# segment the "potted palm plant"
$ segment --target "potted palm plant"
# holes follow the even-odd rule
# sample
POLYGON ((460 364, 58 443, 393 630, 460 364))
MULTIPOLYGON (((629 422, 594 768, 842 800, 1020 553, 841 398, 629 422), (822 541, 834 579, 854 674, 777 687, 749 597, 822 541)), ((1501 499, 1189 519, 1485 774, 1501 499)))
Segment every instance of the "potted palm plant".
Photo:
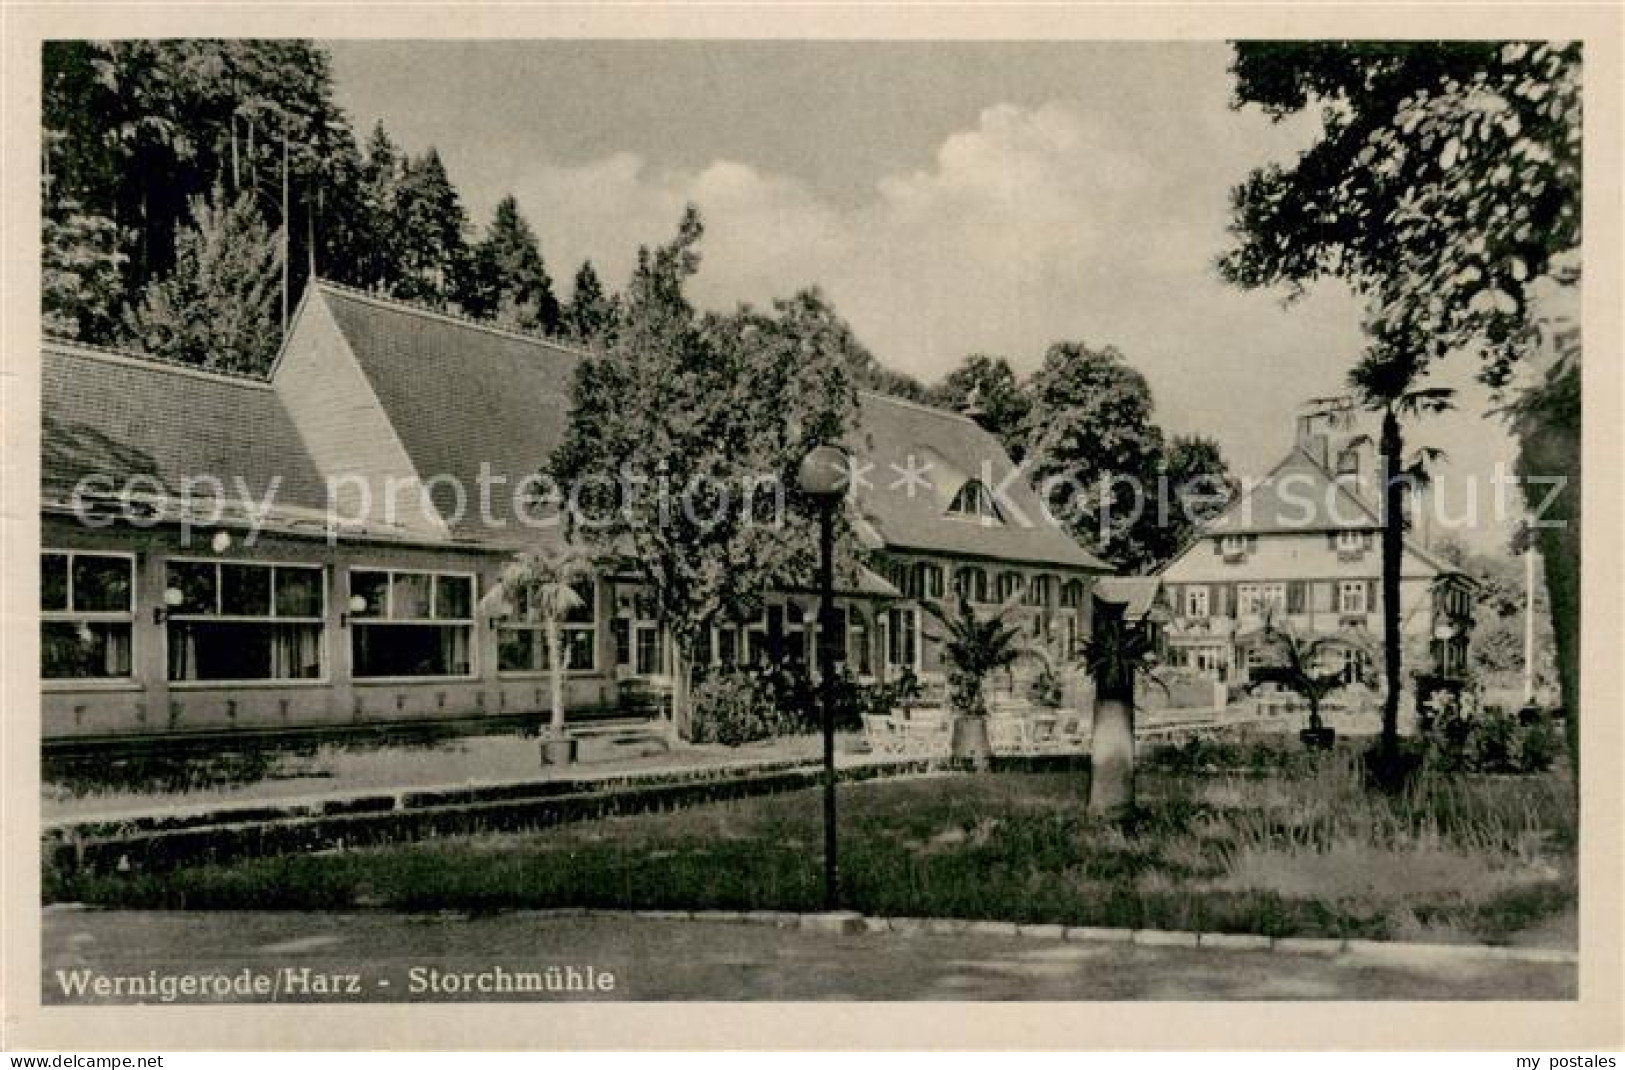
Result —
POLYGON ((1309 707, 1308 725, 1298 735, 1308 749, 1330 749, 1335 742, 1336 730, 1325 725, 1321 713, 1322 704, 1331 694, 1348 685, 1342 671, 1320 671, 1325 653, 1346 648, 1348 640, 1329 636, 1307 638, 1289 627, 1280 627, 1267 617, 1263 635, 1275 655, 1274 663, 1256 667, 1246 690, 1251 691, 1264 684, 1273 684, 1301 697, 1309 707))
POLYGON ((951 758, 969 760, 977 769, 986 769, 992 754, 987 725, 986 681, 991 674, 1012 665, 1027 652, 1022 642, 1023 629, 1006 621, 1006 607, 986 617, 979 616, 964 595, 959 595, 952 609, 931 601, 923 605, 944 627, 943 654, 948 666, 948 699, 953 715, 950 749, 951 758))
POLYGON ((1117 816, 1133 807, 1135 799, 1135 687, 1142 677, 1161 687, 1161 683, 1153 674, 1158 662, 1154 635, 1145 620, 1126 620, 1121 606, 1096 601, 1091 635, 1083 647, 1083 667, 1095 687, 1090 758, 1091 777, 1088 807, 1091 814, 1117 816))
POLYGON ((568 735, 565 724, 564 695, 565 652, 563 648, 561 623, 570 612, 582 608, 584 603, 574 587, 592 576, 591 560, 578 547, 567 545, 556 552, 530 551, 519 554, 503 567, 496 582, 481 600, 481 609, 494 617, 511 617, 521 613, 527 620, 542 623, 547 652, 550 683, 550 719, 541 735, 540 756, 542 765, 564 765, 576 761, 578 741, 568 735))

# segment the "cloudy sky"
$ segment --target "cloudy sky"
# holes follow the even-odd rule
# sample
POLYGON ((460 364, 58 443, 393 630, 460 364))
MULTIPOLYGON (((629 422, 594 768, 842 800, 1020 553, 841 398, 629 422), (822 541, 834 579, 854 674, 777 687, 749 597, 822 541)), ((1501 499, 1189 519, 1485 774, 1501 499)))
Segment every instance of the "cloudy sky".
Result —
MULTIPOLYGON (((362 132, 379 119, 407 150, 437 146, 473 220, 483 225, 500 196, 513 192, 542 240, 545 259, 563 292, 580 261, 590 257, 611 286, 624 283, 637 247, 669 237, 685 203, 698 204, 708 227, 694 297, 708 308, 762 302, 817 283, 882 362, 932 381, 972 351, 1004 354, 1020 372, 1036 367, 1049 343, 1064 339, 1116 345, 1150 380, 1164 428, 1216 436, 1239 474, 1263 474, 1291 441, 1291 413, 1308 397, 1335 392, 1361 343, 1356 303, 1331 286, 1285 308, 1278 293, 1246 293, 1221 283, 1212 265, 1227 243, 1228 192, 1254 165, 1291 158, 1315 135, 1311 119, 1276 126, 1257 112, 1229 109, 1228 46, 1215 43, 330 42, 338 98, 362 132)), ((1460 513, 1463 481, 1512 458, 1511 447, 1464 361, 1440 378, 1464 389, 1462 412, 1424 424, 1415 437, 1447 449, 1446 505, 1460 513)), ((1482 519, 1471 541, 1493 544, 1503 526, 1482 519)))

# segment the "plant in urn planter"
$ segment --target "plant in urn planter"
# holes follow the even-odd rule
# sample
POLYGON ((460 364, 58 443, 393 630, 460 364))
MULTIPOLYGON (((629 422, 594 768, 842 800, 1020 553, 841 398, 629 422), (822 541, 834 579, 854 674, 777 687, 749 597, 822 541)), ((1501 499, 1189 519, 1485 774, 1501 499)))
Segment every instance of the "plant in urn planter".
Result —
POLYGON ((986 617, 979 616, 966 598, 960 594, 953 609, 934 602, 924 602, 925 607, 944 627, 943 654, 948 666, 948 698, 953 717, 950 753, 954 759, 969 760, 979 769, 987 768, 992 753, 987 728, 986 681, 995 671, 1009 667, 1028 652, 1022 642, 1023 630, 1005 620, 1006 606, 986 617))
POLYGON ((507 619, 519 624, 540 624, 550 682, 550 715, 548 727, 541 733, 540 756, 542 765, 564 765, 575 761, 578 743, 565 732, 564 680, 569 652, 563 641, 563 623, 573 614, 592 609, 578 589, 590 583, 593 574, 591 559, 579 548, 568 543, 558 551, 529 551, 520 553, 503 567, 497 580, 481 600, 481 609, 494 620, 507 619))

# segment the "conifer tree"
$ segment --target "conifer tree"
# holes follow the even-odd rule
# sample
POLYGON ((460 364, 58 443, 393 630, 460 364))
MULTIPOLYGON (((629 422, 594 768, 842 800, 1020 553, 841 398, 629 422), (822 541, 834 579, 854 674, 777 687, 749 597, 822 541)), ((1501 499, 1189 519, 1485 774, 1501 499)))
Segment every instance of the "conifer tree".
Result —
POLYGON ((148 287, 141 305, 127 311, 124 320, 129 342, 147 353, 207 368, 261 374, 268 370, 280 344, 281 240, 264 223, 246 192, 230 202, 217 186, 210 198, 195 197, 191 203, 191 223, 178 234, 173 271, 148 287))

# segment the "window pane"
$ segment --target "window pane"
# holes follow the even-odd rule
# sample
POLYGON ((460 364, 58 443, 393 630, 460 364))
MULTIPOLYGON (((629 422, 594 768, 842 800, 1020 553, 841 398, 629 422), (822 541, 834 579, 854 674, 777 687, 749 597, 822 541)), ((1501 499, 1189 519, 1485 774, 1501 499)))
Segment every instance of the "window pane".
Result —
POLYGON ((299 568, 277 567, 275 581, 276 615, 280 617, 320 617, 323 612, 322 570, 318 568, 299 568))
POLYGON ((221 602, 223 614, 233 616, 268 616, 270 612, 270 595, 271 569, 263 566, 223 564, 221 568, 221 602))
POLYGON ((131 625, 123 622, 82 622, 50 621, 41 623, 41 672, 44 679, 126 678, 131 675, 131 625))
POLYGON ((67 587, 68 559, 66 554, 45 553, 41 557, 41 603, 40 607, 42 611, 62 611, 69 609, 67 587))
POLYGON ((316 679, 322 676, 322 624, 309 624, 241 621, 172 621, 168 628, 168 675, 170 680, 247 680, 316 679))
POLYGON ((388 579, 387 573, 371 571, 352 571, 350 575, 350 587, 352 603, 358 597, 365 601, 365 607, 358 610, 351 610, 356 617, 380 617, 385 614, 388 579))
POLYGON ((627 665, 631 663, 631 631, 630 622, 623 618, 616 618, 611 622, 612 636, 615 647, 615 659, 617 665, 627 665))
POLYGON ((75 555, 73 559, 73 609, 84 612, 127 612, 131 610, 131 564, 128 558, 94 555, 75 555))
POLYGON ((521 671, 533 671, 541 669, 539 633, 531 629, 502 629, 499 633, 499 670, 508 672, 521 671))
POLYGON ((563 619, 568 622, 585 623, 592 623, 595 619, 595 586, 593 580, 584 580, 572 583, 572 589, 580 601, 579 605, 569 610, 564 614, 563 619))
POLYGON ((467 626, 359 624, 351 629, 354 674, 358 677, 427 676, 467 676, 470 670, 469 654, 471 629, 467 626))
POLYGON ((560 638, 565 655, 565 667, 571 671, 592 671, 595 667, 594 644, 594 628, 573 628, 565 631, 560 638))
POLYGON ((423 574, 394 574, 392 578, 392 603, 390 613, 391 618, 399 620, 426 619, 430 617, 430 607, 432 576, 423 574))
POLYGON ((436 576, 435 581, 437 587, 435 609, 435 616, 440 619, 466 620, 472 617, 472 585, 470 577, 446 576, 436 576))
POLYGON ((167 565, 167 587, 179 589, 182 594, 182 601, 173 608, 173 612, 187 614, 213 614, 217 612, 216 591, 217 569, 213 563, 203 562, 172 562, 167 565))

